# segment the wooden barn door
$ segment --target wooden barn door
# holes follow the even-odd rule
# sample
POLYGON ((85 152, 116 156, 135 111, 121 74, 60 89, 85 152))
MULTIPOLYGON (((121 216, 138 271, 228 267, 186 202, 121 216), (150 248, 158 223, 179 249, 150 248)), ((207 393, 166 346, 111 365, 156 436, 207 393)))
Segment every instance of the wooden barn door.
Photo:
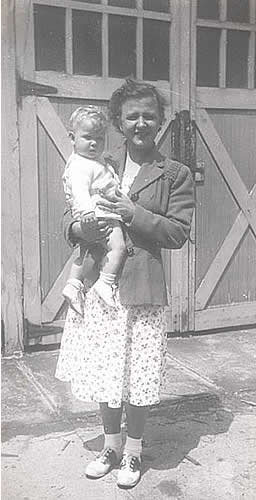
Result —
POLYGON ((236 2, 232 1, 208 2, 204 0, 198 0, 194 23, 197 27, 197 45, 195 49, 197 57, 197 73, 195 77, 195 117, 197 129, 197 167, 196 245, 195 318, 195 330, 204 330, 256 325, 256 170, 255 166, 256 150, 256 124, 255 23, 256 1, 236 2))
MULTIPOLYGON (((85 104, 96 104, 105 109, 112 92, 121 85, 125 76, 132 74, 140 80, 152 81, 163 93, 167 101, 166 121, 157 138, 160 149, 170 156, 172 151, 171 138, 171 124, 176 112, 189 108, 189 34, 190 8, 187 1, 184 10, 179 0, 155 2, 144 0, 81 2, 74 0, 66 0, 63 4, 58 0, 16 0, 17 53, 19 101, 19 118, 21 154, 22 226, 24 274, 23 296, 24 300, 24 315, 27 337, 24 341, 28 344, 39 341, 49 343, 59 341, 65 317, 65 307, 61 293, 75 255, 63 240, 62 218, 65 204, 61 178, 65 162, 72 150, 67 134, 68 120, 71 113, 77 106, 85 104)), ((191 251, 188 243, 181 251, 165 252, 164 257, 169 297, 171 305, 168 314, 168 330, 188 330, 193 318, 192 290, 188 274, 191 251)), ((123 139, 114 129, 110 127, 107 140, 107 148, 117 147, 123 139)))
MULTIPOLYGON (((66 310, 62 295, 62 290, 69 275, 71 264, 76 257, 78 250, 72 251, 63 240, 63 231, 62 222, 65 205, 64 196, 61 179, 66 161, 72 150, 70 140, 67 133, 68 118, 77 105, 83 105, 84 100, 68 100, 55 97, 29 96, 23 96, 20 111, 22 187, 23 211, 24 288, 24 303, 28 342, 34 339, 45 337, 43 341, 48 343, 59 339, 58 334, 62 331, 66 310)), ((171 136, 172 118, 168 115, 166 121, 157 137, 157 143, 162 151, 170 156, 172 151, 171 136)), ((123 141, 122 136, 111 127, 108 132, 106 144, 107 148, 117 147, 123 141)), ((168 281, 170 270, 170 251, 165 254, 165 265, 168 281)), ((101 101, 97 101, 97 105, 105 109, 107 104, 101 101)), ((172 289, 168 287, 170 297, 172 289)))

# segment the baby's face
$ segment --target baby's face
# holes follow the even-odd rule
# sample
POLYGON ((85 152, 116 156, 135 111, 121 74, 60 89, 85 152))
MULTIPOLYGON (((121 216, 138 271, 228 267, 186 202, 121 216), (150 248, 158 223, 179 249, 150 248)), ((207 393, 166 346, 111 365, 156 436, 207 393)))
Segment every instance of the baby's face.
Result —
POLYGON ((74 152, 86 158, 93 159, 97 159, 101 156, 104 149, 105 141, 105 133, 104 129, 100 128, 91 120, 86 118, 77 126, 74 132, 72 137, 72 141, 74 148, 74 152))

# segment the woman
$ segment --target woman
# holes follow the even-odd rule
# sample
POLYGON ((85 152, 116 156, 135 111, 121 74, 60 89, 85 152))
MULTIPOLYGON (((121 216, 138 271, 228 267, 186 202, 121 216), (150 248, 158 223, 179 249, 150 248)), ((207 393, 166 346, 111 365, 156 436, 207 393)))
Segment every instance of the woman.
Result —
MULTIPOLYGON (((101 477, 108 473, 114 465, 120 463, 117 482, 119 487, 128 488, 135 486, 140 479, 141 467, 142 437, 149 406, 158 403, 164 368, 164 361, 166 349, 164 311, 167 301, 161 253, 161 248, 178 249, 188 239, 194 203, 192 177, 188 167, 164 157, 157 151, 154 141, 164 119, 164 104, 162 98, 154 86, 127 79, 122 86, 112 94, 110 102, 110 113, 113 124, 124 136, 126 143, 111 157, 118 173, 124 193, 111 200, 101 199, 100 205, 111 210, 122 217, 127 238, 127 256, 120 274, 115 309, 107 307, 91 289, 87 294, 84 319, 71 310, 68 311, 57 370, 57 378, 71 381, 73 394, 83 401, 94 400, 99 402, 103 422, 105 438, 104 448, 99 457, 87 465, 86 476, 93 478, 101 477), (122 452, 120 427, 123 405, 125 406, 127 422, 127 439, 122 452)), ((66 220, 67 239, 73 245, 82 237, 89 245, 108 235, 110 229, 101 222, 96 229, 89 224, 66 220)))

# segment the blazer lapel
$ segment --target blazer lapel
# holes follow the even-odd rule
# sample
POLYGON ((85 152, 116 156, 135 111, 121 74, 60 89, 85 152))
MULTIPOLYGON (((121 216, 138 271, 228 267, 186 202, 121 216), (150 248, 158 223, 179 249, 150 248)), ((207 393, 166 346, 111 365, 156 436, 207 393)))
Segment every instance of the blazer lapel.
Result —
MULTIPOLYGON (((129 196, 133 194, 137 193, 141 191, 151 184, 156 180, 163 175, 164 157, 155 149, 152 156, 152 163, 146 163, 142 165, 130 189, 129 196)), ((105 160, 110 160, 111 164, 115 170, 118 175, 121 183, 124 174, 126 159, 127 152, 126 145, 125 141, 115 152, 110 155, 105 155, 105 160)))
POLYGON ((129 195, 134 195, 132 194, 138 193, 154 182, 160 177, 162 176, 163 172, 162 168, 163 164, 159 165, 155 160, 152 164, 143 164, 140 169, 137 176, 136 176, 130 190, 129 195))
POLYGON ((141 191, 154 182, 163 175, 163 170, 165 163, 165 159, 157 149, 154 149, 152 155, 152 162, 149 162, 142 165, 140 170, 133 183, 130 190, 129 195, 133 195, 141 191))

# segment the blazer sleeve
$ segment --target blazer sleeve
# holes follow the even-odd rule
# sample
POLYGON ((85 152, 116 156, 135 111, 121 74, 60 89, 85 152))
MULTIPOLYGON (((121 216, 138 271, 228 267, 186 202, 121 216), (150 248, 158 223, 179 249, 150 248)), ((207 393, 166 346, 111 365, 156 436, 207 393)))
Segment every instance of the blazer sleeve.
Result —
POLYGON ((167 210, 165 216, 153 213, 136 203, 134 217, 129 225, 129 229, 144 236, 148 240, 162 248, 175 249, 181 248, 189 236, 193 211, 195 203, 193 178, 189 168, 183 164, 178 171, 177 176, 171 187, 170 192, 167 210))
POLYGON ((71 209, 69 208, 68 208, 64 211, 62 224, 63 226, 63 231, 64 237, 66 241, 71 248, 75 248, 79 243, 79 241, 74 238, 72 234, 72 227, 73 223, 79 221, 72 217, 71 209))

